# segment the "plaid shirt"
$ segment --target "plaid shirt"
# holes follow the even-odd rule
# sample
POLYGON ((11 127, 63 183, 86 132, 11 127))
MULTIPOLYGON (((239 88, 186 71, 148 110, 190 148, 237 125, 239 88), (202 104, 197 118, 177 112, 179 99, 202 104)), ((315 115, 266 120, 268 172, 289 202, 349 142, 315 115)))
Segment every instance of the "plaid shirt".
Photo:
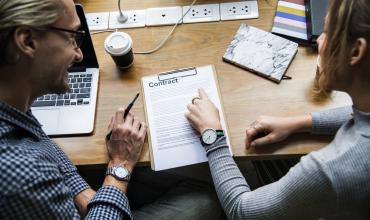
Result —
MULTIPOLYGON (((30 109, 26 114, 10 106, 0 102, 0 219, 80 219, 79 213, 74 204, 73 198, 79 193, 89 187, 77 172, 76 168, 61 149, 44 133, 38 121, 32 114, 30 109)), ((103 186, 96 194, 89 204, 88 209, 87 219, 132 219, 131 213, 126 195, 116 187, 112 186, 103 186)))

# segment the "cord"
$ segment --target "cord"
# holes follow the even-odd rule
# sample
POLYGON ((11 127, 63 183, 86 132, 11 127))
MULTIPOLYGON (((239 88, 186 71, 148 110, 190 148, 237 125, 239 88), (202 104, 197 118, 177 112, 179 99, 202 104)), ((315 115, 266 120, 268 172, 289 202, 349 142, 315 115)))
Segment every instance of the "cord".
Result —
POLYGON ((119 23, 125 23, 128 19, 128 17, 125 13, 124 15, 121 9, 121 0, 118 0, 119 15, 118 15, 117 19, 119 23))
POLYGON ((89 33, 92 35, 101 33, 110 32, 116 32, 117 30, 118 29, 114 30, 109 29, 109 30, 96 31, 89 33))
MULTIPOLYGON (((158 45, 158 46, 151 50, 147 51, 134 52, 134 54, 150 54, 155 52, 162 48, 168 40, 173 33, 176 28, 181 20, 185 17, 192 8, 197 1, 198 0, 193 0, 193 1, 188 10, 183 15, 176 23, 168 34, 158 45)), ((96 34, 108 32, 116 32, 117 30, 117 29, 115 30, 108 30, 92 32, 91 35, 96 34)), ((120 13, 122 13, 121 11, 120 4, 120 0, 119 1, 119 9, 120 13)))
POLYGON ((170 36, 171 36, 181 20, 183 19, 192 8, 197 1, 198 0, 194 0, 187 11, 183 15, 176 23, 173 27, 171 31, 169 33, 158 45, 158 46, 153 49, 148 51, 138 52, 134 52, 134 54, 149 54, 153 53, 157 51, 164 46, 164 45, 168 40, 170 36))

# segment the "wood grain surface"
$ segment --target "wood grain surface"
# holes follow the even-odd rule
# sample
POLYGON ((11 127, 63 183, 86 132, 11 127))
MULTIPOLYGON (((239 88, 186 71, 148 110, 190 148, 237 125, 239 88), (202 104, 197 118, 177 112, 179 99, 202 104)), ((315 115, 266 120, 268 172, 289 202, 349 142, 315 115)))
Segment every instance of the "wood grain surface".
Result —
MULTIPOLYGON (((238 158, 253 159, 260 159, 281 158, 306 154, 312 151, 320 149, 330 141, 331 137, 322 137, 305 134, 294 135, 287 140, 280 143, 255 149, 246 150, 244 144, 246 127, 261 115, 287 116, 301 114, 335 106, 342 106, 350 103, 349 97, 341 93, 336 93, 332 101, 326 104, 316 105, 310 102, 306 94, 315 75, 317 52, 310 48, 300 47, 296 56, 288 70, 287 75, 291 76, 292 80, 284 80, 279 84, 270 81, 222 61, 222 56, 242 22, 267 31, 271 30, 277 0, 258 0, 260 17, 258 19, 189 24, 179 25, 174 34, 160 51, 149 55, 135 55, 134 66, 127 71, 117 69, 111 57, 104 51, 103 42, 110 33, 103 33, 92 36, 100 67, 100 80, 94 134, 87 136, 53 138, 67 154, 75 165, 102 164, 108 161, 104 139, 110 119, 117 109, 127 104, 140 89, 140 79, 144 76, 180 68, 213 64, 216 69, 224 108, 229 129, 234 156, 238 158)), ((120 29, 133 37, 134 51, 140 51, 152 49, 164 38, 172 27, 170 26, 120 29)), ((124 0, 122 6, 125 10, 134 9, 144 9, 152 7, 177 6, 191 5, 191 0, 124 0)), ((82 0, 78 2, 83 5, 86 13, 95 12, 115 11, 117 7, 117 0, 82 0)), ((141 96, 133 108, 133 113, 143 120, 145 116, 141 96)), ((141 165, 149 165, 150 161, 148 147, 146 142, 140 160, 141 165)), ((222 1, 199 0, 196 4, 226 2, 222 1)))

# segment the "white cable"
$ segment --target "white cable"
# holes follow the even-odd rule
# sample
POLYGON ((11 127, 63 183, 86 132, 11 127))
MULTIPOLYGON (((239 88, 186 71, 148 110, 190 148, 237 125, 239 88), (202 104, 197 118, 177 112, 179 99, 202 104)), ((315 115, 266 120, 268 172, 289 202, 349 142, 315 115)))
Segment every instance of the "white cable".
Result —
POLYGON ((134 52, 134 54, 149 54, 153 53, 157 51, 162 47, 163 47, 166 42, 167 42, 169 38, 172 34, 178 25, 181 20, 183 19, 192 8, 193 7, 197 0, 194 0, 187 11, 183 15, 176 23, 173 27, 171 31, 169 33, 161 42, 158 46, 153 49, 148 51, 138 52, 134 52))
POLYGON ((121 0, 118 0, 118 4, 119 14, 117 18, 117 20, 118 22, 123 24, 124 22, 125 24, 128 19, 128 17, 125 13, 124 15, 121 9, 121 0))
POLYGON ((114 32, 117 30, 112 30, 108 29, 108 30, 99 31, 95 31, 90 33, 92 35, 101 33, 110 32, 114 32))

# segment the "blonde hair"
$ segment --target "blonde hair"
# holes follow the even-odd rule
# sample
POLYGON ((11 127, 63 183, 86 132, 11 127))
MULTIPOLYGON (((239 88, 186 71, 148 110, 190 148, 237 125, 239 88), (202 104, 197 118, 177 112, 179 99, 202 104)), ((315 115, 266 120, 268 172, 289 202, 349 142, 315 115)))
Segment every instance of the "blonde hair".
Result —
MULTIPOLYGON (((349 61, 351 53, 351 48, 358 38, 365 38, 370 44, 370 0, 331 0, 329 8, 326 26, 326 38, 321 60, 321 69, 315 80, 313 87, 312 95, 314 99, 324 99, 330 95, 331 88, 329 88, 328 83, 336 80, 336 73, 340 71, 340 69, 344 68, 349 61)), ((367 74, 364 79, 370 79, 367 74)))
POLYGON ((26 26, 34 28, 42 28, 54 23, 57 20, 59 11, 62 7, 63 4, 60 4, 60 0, 1 0, 0 3, 0 67, 6 64, 8 55, 6 51, 9 44, 13 42, 12 36, 16 28, 22 26, 26 26))

